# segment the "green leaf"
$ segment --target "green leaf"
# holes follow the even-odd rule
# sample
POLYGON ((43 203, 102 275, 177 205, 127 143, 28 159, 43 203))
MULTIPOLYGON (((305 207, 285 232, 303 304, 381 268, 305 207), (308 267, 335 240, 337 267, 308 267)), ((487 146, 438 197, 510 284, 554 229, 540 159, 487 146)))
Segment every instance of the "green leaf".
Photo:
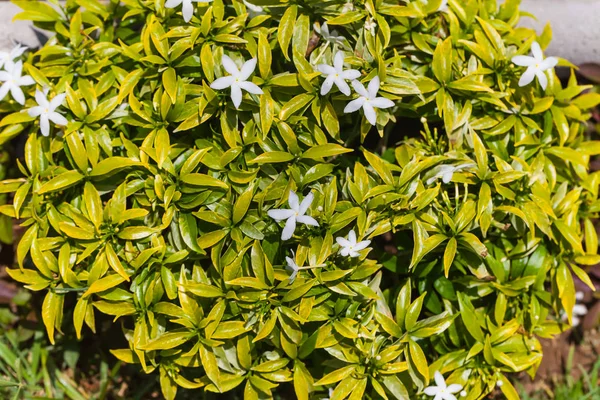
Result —
POLYGON ((331 143, 329 144, 320 145, 312 147, 303 153, 302 156, 303 159, 309 159, 320 160, 321 158, 330 157, 346 153, 352 152, 352 149, 348 149, 340 145, 331 143))
POLYGON ((191 173, 180 176, 181 181, 187 184, 196 186, 209 187, 215 188, 228 189, 229 187, 226 183, 218 179, 208 175, 200 173, 191 173))
POLYGON ((432 66, 433 72, 438 81, 446 83, 452 79, 452 67, 453 63, 452 54, 452 42, 450 37, 446 39, 438 41, 438 43, 434 52, 432 66))
POLYGON ((38 194, 43 194, 57 191, 65 189, 70 187, 81 181, 85 177, 77 171, 67 171, 53 178, 48 182, 43 185, 38 191, 38 194))

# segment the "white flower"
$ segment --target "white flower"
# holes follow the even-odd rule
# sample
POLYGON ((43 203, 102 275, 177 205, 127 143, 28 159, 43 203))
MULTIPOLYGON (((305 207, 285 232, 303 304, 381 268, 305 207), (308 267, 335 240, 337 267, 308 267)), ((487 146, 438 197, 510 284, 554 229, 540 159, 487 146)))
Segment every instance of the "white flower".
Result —
POLYGON ((253 18, 260 15, 264 15, 265 13, 263 7, 253 4, 245 0, 243 0, 243 2, 247 9, 248 15, 249 13, 250 18, 253 18))
POLYGON ((341 246, 340 253, 342 256, 357 257, 361 256, 359 252, 367 247, 372 241, 368 240, 357 242, 356 234, 354 230, 351 230, 348 235, 348 238, 338 237, 336 238, 336 242, 341 246))
POLYGON ((443 12, 447 11, 448 7, 448 0, 442 0, 441 4, 437 11, 439 12, 443 12))
POLYGON ((344 113, 352 113, 362 108, 365 116, 372 125, 376 125, 377 116, 376 115, 375 108, 383 109, 393 107, 395 102, 383 97, 377 97, 377 94, 380 87, 380 78, 377 76, 371 80, 368 86, 368 90, 358 81, 352 81, 352 85, 360 97, 348 103, 344 109, 344 113))
POLYGON ((325 64, 320 64, 317 68, 322 74, 327 76, 321 87, 321 95, 326 95, 331 89, 334 83, 343 94, 349 97, 351 93, 349 85, 346 82, 346 80, 355 80, 362 74, 357 70, 351 69, 343 70, 344 58, 344 54, 342 51, 338 51, 334 57, 333 66, 325 64))
POLYGON ((286 270, 290 272, 289 280, 289 284, 293 284, 296 278, 299 271, 302 270, 321 268, 325 266, 325 264, 318 265, 312 266, 298 266, 295 261, 295 255, 292 250, 292 257, 285 257, 286 261, 286 270))
POLYGON ((194 14, 194 9, 193 2, 202 3, 208 3, 213 0, 166 0, 165 7, 169 9, 179 7, 177 6, 182 5, 182 14, 185 22, 189 22, 194 14))
POLYGON ((62 115, 54 110, 62 105, 65 99, 66 95, 65 93, 56 95, 51 101, 48 101, 47 96, 49 89, 45 89, 44 92, 37 90, 35 96, 38 106, 33 107, 28 110, 29 116, 34 117, 40 116, 40 125, 41 131, 44 136, 48 136, 50 131, 49 121, 53 122, 57 125, 62 126, 67 125, 68 120, 62 115))
POLYGON ((268 211, 268 215, 277 221, 281 221, 286 220, 286 223, 282 233, 281 240, 287 240, 291 238, 295 230, 297 222, 312 226, 319 226, 318 222, 312 217, 305 215, 313 200, 314 196, 312 192, 304 198, 301 204, 297 195, 294 191, 290 190, 288 201, 288 203, 291 209, 274 209, 268 211))
POLYGON ((13 62, 14 60, 22 55, 27 48, 28 47, 18 45, 9 52, 0 51, 0 68, 2 68, 5 64, 13 62))
POLYGON ((470 168, 474 167, 476 165, 472 163, 463 163, 465 164, 453 165, 440 165, 433 169, 436 171, 435 175, 430 178, 426 181, 426 184, 429 185, 437 180, 437 179, 442 178, 443 183, 449 183, 452 179, 454 173, 463 169, 470 168))
POLYGON ((378 26, 373 18, 370 18, 366 20, 364 26, 364 30, 370 32, 372 36, 375 36, 376 32, 375 33, 375 28, 378 26))
POLYGON ((248 81, 248 79, 256 67, 257 59, 253 58, 247 61, 243 64, 241 69, 238 69, 235 63, 230 57, 223 55, 222 58, 222 65, 224 68, 230 75, 216 79, 210 86, 212 89, 221 90, 230 87, 231 89, 231 98, 236 108, 239 108, 242 101, 242 89, 252 94, 260 95, 264 92, 255 84, 248 81))
POLYGON ((288 257, 286 255, 285 259, 287 264, 286 269, 287 270, 291 273, 289 277, 290 284, 292 284, 294 281, 301 267, 298 266, 295 261, 294 258, 288 257))
POLYGON ((30 75, 22 76, 22 60, 15 63, 11 62, 7 62, 5 66, 6 71, 0 71, 0 81, 4 82, 0 88, 0 100, 4 99, 4 98, 10 90, 13 99, 23 106, 25 103, 25 96, 20 86, 26 86, 33 85, 35 82, 30 75))
POLYGON ((351 1, 347 1, 344 5, 341 11, 342 14, 344 14, 351 11, 354 11, 354 5, 351 1))
POLYGON ((313 24, 314 31, 318 34, 327 42, 334 44, 341 44, 345 41, 345 37, 341 36, 336 36, 339 34, 334 30, 330 33, 327 23, 325 23, 319 27, 317 23, 313 24))
MULTIPOLYGON (((575 304, 573 308, 572 315, 572 326, 575 327, 581 323, 581 319, 587 315, 588 311, 587 307, 583 304, 575 304)), ((584 292, 578 291, 575 296, 577 301, 582 301, 584 297, 584 292)), ((565 317, 566 320, 566 314, 565 317)))
POLYGON ((458 384, 447 385, 443 376, 439 371, 436 371, 434 375, 435 382, 437 386, 431 386, 424 389, 424 393, 429 396, 435 396, 433 400, 457 400, 454 394, 460 392, 462 388, 462 386, 458 384))
POLYGON ((520 79, 518 83, 520 87, 526 86, 530 83, 537 77, 541 87, 545 90, 548 84, 548 80, 545 71, 553 69, 557 64, 559 60, 555 57, 544 58, 540 45, 536 42, 533 42, 531 46, 533 57, 520 55, 512 58, 512 62, 518 66, 527 67, 527 69, 520 79))
POLYGON ((460 393, 461 398, 462 397, 466 397, 467 396, 467 392, 464 390, 463 389, 460 393))

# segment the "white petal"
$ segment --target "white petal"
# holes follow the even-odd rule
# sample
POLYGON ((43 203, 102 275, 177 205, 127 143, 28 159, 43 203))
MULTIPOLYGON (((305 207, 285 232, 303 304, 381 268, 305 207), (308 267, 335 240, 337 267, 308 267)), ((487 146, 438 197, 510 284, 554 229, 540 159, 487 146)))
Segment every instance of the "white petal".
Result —
POLYGON ((349 255, 350 251, 348 247, 343 247, 342 249, 341 247, 340 254, 341 256, 346 257, 349 255))
POLYGON ((165 4, 165 7, 170 9, 179 6, 182 2, 182 0, 167 0, 165 4))
POLYGON ((435 396, 439 392, 439 388, 435 386, 431 386, 424 389, 424 393, 429 396, 435 396))
POLYGON ((452 384, 447 387, 447 391, 451 393, 457 393, 461 391, 463 387, 459 384, 452 384))
POLYGON ((535 74, 537 77, 539 83, 543 90, 545 90, 547 86, 548 82, 548 79, 544 71, 538 70, 537 71, 536 69, 535 74))
POLYGON ((575 314, 583 316, 587 314, 588 312, 588 310, 586 306, 581 304, 576 304, 573 308, 573 314, 575 314))
POLYGON ((192 3, 191 0, 183 0, 182 5, 182 14, 185 22, 189 22, 192 18, 194 14, 194 8, 192 3))
POLYGON ((334 59, 334 63, 333 63, 335 70, 339 73, 341 73, 343 69, 344 59, 344 54, 342 51, 338 51, 335 56, 334 59))
POLYGON ((243 89, 252 94, 258 95, 263 94, 263 91, 255 84, 251 82, 245 81, 243 82, 239 82, 239 86, 243 89))
POLYGON ((317 66, 317 70, 323 74, 326 75, 331 75, 336 73, 336 72, 335 68, 326 64, 320 64, 317 66))
POLYGON ((536 64, 536 60, 533 57, 521 55, 520 55, 513 57, 511 61, 517 66, 528 67, 536 64))
POLYGON ((538 42, 537 43, 536 41, 532 43, 531 48, 532 53, 534 58, 539 62, 541 62, 543 59, 543 53, 541 48, 538 42))
POLYGON ((230 74, 236 77, 239 76, 240 73, 235 62, 228 56, 223 54, 222 59, 222 64, 225 70, 230 74))
POLYGON ((286 220, 287 219, 295 214, 296 213, 292 210, 288 209, 272 209, 267 212, 268 216, 278 221, 286 220))
POLYGON ((355 80, 351 82, 351 83, 354 89, 359 95, 364 97, 367 98, 369 97, 369 92, 365 89, 363 84, 360 82, 356 80, 355 80))
POLYGON ((235 80, 235 77, 231 76, 225 76, 227 77, 222 77, 217 79, 211 83, 210 87, 213 89, 217 90, 221 90, 227 88, 231 86, 235 80))
POLYGON ((14 100, 18 103, 22 105, 26 104, 25 103, 25 97, 23 91, 17 86, 12 84, 11 89, 11 94, 14 100))
POLYGON ((5 98, 11 87, 11 83, 7 83, 9 82, 5 83, 0 87, 0 100, 2 100, 5 98))
POLYGON ((438 388, 446 388, 447 386, 444 378, 442 374, 438 371, 437 370, 434 374, 434 379, 438 388))
POLYGON ((22 55, 28 48, 29 47, 25 46, 17 45, 16 47, 12 49, 10 55, 13 60, 18 57, 22 55))
POLYGON ((354 249, 353 249, 349 251, 349 256, 353 258, 355 258, 360 257, 360 253, 354 249))
POLYGON ((363 105, 363 111, 366 118, 370 124, 376 126, 377 115, 374 109, 368 100, 363 105))
POLYGON ((343 79, 352 80, 358 79, 361 75, 360 71, 352 69, 350 69, 342 72, 340 75, 343 79))
POLYGON ((49 103, 47 99, 47 94, 38 90, 36 90, 35 98, 38 105, 44 108, 48 108, 49 107, 49 103))
POLYGON ((392 108, 395 104, 394 102, 386 98, 382 97, 378 97, 376 98, 369 101, 369 102, 373 107, 381 109, 392 108))
POLYGON ((30 117, 37 117, 41 115, 43 111, 43 108, 39 106, 34 106, 36 107, 29 108, 27 112, 30 117))
POLYGON ((321 87, 320 93, 323 97, 324 96, 329 93, 332 87, 335 80, 335 75, 333 74, 327 77, 323 83, 321 87))
POLYGON ((380 80, 379 76, 375 76, 369 83, 368 88, 369 98, 372 99, 376 98, 378 91, 380 87, 380 80))
POLYGON ((303 215, 296 217, 297 222, 307 225, 314 226, 318 227, 319 225, 317 221, 312 217, 304 215, 303 215))
POLYGON ((345 238, 341 237, 337 237, 336 240, 336 241, 340 246, 345 247, 350 247, 352 244, 345 238))
POLYGON ((296 219, 295 217, 291 217, 287 219, 284 229, 283 228, 281 239, 285 241, 285 240, 289 240, 292 237, 296 227, 296 219))
POLYGON ((286 256, 285 258, 287 264, 286 269, 292 272, 295 271, 297 271, 299 268, 294 259, 286 256))
POLYGON ((522 87, 526 86, 532 82, 535 77, 535 73, 536 69, 533 67, 529 67, 523 74, 520 79, 518 84, 521 88, 522 87))
POLYGON ((446 392, 446 393, 441 394, 441 398, 444 400, 457 400, 455 396, 452 394, 446 392))
POLYGON ((298 197, 296 193, 292 190, 290 190, 289 193, 288 199, 288 203, 290 206, 290 208, 296 212, 299 212, 300 206, 299 198, 298 197))
POLYGON ((16 77, 21 77, 23 68, 23 62, 21 61, 19 61, 14 64, 13 75, 16 77))
POLYGON ((303 200, 300 205, 298 211, 300 215, 304 215, 312 203, 314 199, 314 195, 311 191, 303 200))
POLYGON ((351 91, 349 85, 340 77, 338 77, 333 80, 340 91, 340 92, 347 96, 351 96, 351 91))
POLYGON ((40 127, 42 135, 47 136, 49 136, 50 131, 50 127, 47 115, 43 114, 41 114, 40 117, 40 127))
POLYGON ((234 82, 231 86, 231 98, 234 105, 236 109, 241 105, 242 99, 242 92, 240 86, 236 83, 234 82))
POLYGON ((57 95, 51 100, 49 105, 49 109, 53 111, 57 108, 63 104, 66 97, 66 93, 62 93, 57 95))
POLYGON ((344 109, 344 113, 352 113, 358 110, 362 107, 366 100, 366 98, 364 97, 360 97, 348 103, 344 109))
POLYGON ((12 79, 12 75, 5 71, 0 71, 0 81, 8 81, 12 79))
POLYGON ((60 114, 56 112, 52 112, 48 114, 48 119, 53 122, 57 125, 61 126, 65 126, 68 124, 68 120, 63 116, 60 114))
POLYGON ((325 24, 321 25, 321 34, 324 36, 330 36, 329 29, 327 23, 323 23, 325 24))
POLYGON ((447 184, 448 183, 452 180, 454 169, 449 169, 442 172, 441 173, 442 181, 447 184))
POLYGON ((29 86, 35 84, 35 82, 33 78, 31 76, 27 75, 20 78, 19 83, 22 86, 29 86))
POLYGON ((356 234, 354 230, 351 230, 348 234, 348 241, 353 245, 355 245, 357 239, 356 234))
POLYGON ((289 283, 292 284, 294 283, 292 282, 294 282, 299 271, 300 270, 294 270, 289 277, 289 283))
POLYGON ((354 250, 359 251, 360 251, 368 247, 371 242, 370 240, 366 240, 358 243, 354 246, 353 245, 354 250))
POLYGON ((558 63, 558 58, 554 57, 547 57, 539 66, 540 70, 544 71, 555 67, 558 63))
POLYGON ((247 80, 254 71, 257 63, 257 59, 256 58, 252 58, 244 63, 240 71, 240 75, 239 76, 241 80, 247 80))

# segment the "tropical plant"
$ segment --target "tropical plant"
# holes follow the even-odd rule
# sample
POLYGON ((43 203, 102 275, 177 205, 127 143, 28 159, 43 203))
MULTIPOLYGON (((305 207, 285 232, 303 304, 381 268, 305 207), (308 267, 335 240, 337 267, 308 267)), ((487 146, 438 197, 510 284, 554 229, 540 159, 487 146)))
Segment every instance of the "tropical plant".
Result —
MULTIPOLYGON (((57 33, 40 49, 13 60, 36 84, 18 86, 25 93, 25 105, 7 95, 1 135, 28 134, 20 178, 2 182, 2 193, 14 192, 11 204, 0 208, 4 215, 21 219, 26 231, 17 248, 18 267, 9 270, 12 277, 32 290, 46 291, 41 313, 51 341, 62 327, 65 299, 77 300, 72 320, 78 335, 94 335, 96 312, 120 318, 129 347, 112 351, 117 358, 159 375, 164 397, 173 400, 179 388, 243 394, 246 399, 268 398, 292 388, 298 398, 451 398, 480 399, 499 386, 507 399, 519 398, 506 375, 524 370, 533 376, 543 357, 537 337, 552 337, 567 326, 560 320, 563 309, 571 322, 575 296, 573 274, 589 283, 584 266, 598 262, 598 239, 592 221, 598 214, 599 173, 587 173, 590 156, 600 153, 600 144, 588 139, 583 125, 600 97, 571 78, 563 84, 552 71, 558 60, 541 54, 552 36, 549 27, 540 35, 519 26, 519 0, 506 0, 499 7, 495 0, 335 1, 216 0, 208 2, 185 0, 69 0, 44 2, 14 1, 24 10, 16 18, 33 20, 39 27, 57 33)), ((6 69, 14 78, 18 67, 6 69)))

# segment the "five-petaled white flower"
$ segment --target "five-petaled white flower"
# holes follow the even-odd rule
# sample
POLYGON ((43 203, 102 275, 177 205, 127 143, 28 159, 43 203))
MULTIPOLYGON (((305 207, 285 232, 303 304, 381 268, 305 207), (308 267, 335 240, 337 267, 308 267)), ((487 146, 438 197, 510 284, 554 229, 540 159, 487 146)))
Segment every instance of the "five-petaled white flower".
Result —
POLYGON ((437 179, 442 178, 443 183, 449 183, 452 179, 454 173, 463 169, 475 167, 475 163, 465 163, 457 165, 440 165, 434 168, 435 174, 426 181, 426 184, 429 185, 436 181, 437 179))
POLYGON ((189 22, 194 14, 194 9, 193 2, 202 3, 208 3, 213 0, 168 0, 165 4, 165 8, 175 8, 182 4, 182 14, 185 22, 189 22))
POLYGON ((373 18, 370 18, 366 20, 364 24, 364 30, 370 32, 372 36, 375 36, 376 32, 375 33, 375 28, 378 26, 373 18))
POLYGON ((367 119, 372 125, 376 125, 376 121, 377 117, 375 108, 383 109, 392 107, 394 106, 394 102, 386 98, 377 96, 380 86, 380 78, 377 76, 371 80, 368 86, 368 90, 358 81, 352 81, 352 85, 360 97, 348 103, 344 109, 344 113, 351 113, 363 108, 364 114, 367 119))
POLYGON ((318 34, 327 42, 334 44, 341 44, 345 41, 345 37, 339 36, 336 30, 330 32, 327 23, 323 23, 320 27, 317 23, 313 24, 314 31, 318 34))
POLYGON ((238 109, 242 101, 242 89, 252 94, 258 95, 264 92, 255 84, 247 80, 253 72, 257 63, 257 59, 253 58, 247 61, 243 64, 241 69, 238 69, 235 63, 230 57, 223 55, 222 58, 222 64, 224 68, 230 75, 216 79, 210 86, 212 89, 221 90, 230 87, 231 89, 231 98, 235 107, 238 109))
POLYGON ((0 71, 0 81, 4 82, 0 88, 0 100, 4 99, 4 98, 10 90, 12 96, 15 101, 22 105, 25 105, 25 96, 20 86, 26 86, 33 85, 35 82, 32 77, 28 75, 21 77, 23 64, 21 60, 15 63, 11 62, 6 63, 5 67, 6 71, 0 71))
POLYGON ((439 371, 436 371, 434 375, 436 386, 431 386, 424 389, 424 393, 429 396, 435 396, 433 400, 458 400, 454 394, 459 392, 462 390, 462 386, 458 384, 447 385, 443 376, 439 371))
POLYGON ((348 235, 348 238, 338 237, 337 236, 336 241, 341 247, 340 254, 345 257, 359 257, 360 253, 359 252, 367 247, 371 242, 370 240, 366 240, 358 242, 355 231, 351 230, 348 235))
POLYGON ((295 230, 297 222, 312 226, 319 226, 318 222, 312 217, 305 215, 313 200, 314 196, 312 192, 307 195, 300 204, 297 194, 294 191, 290 190, 289 194, 288 203, 291 209, 273 209, 268 211, 268 215, 277 221, 287 220, 281 236, 281 240, 287 240, 291 238, 295 230))
POLYGON ((355 80, 362 74, 357 70, 351 69, 343 70, 344 58, 344 54, 342 51, 338 51, 334 57, 333 66, 325 64, 320 64, 317 68, 322 74, 327 76, 321 87, 321 95, 326 95, 331 89, 334 83, 342 93, 347 96, 350 96, 351 92, 349 85, 346 82, 346 80, 355 80))
POLYGON ((14 60, 22 55, 27 48, 28 47, 18 45, 17 46, 13 48, 10 52, 1 51, 0 54, 0 68, 1 68, 7 64, 10 63, 14 62, 14 60))
POLYGON ((33 107, 28 110, 29 117, 40 117, 40 128, 43 135, 48 136, 50 132, 49 120, 60 126, 65 126, 68 122, 66 118, 54 110, 62 105, 65 99, 66 95, 65 93, 56 95, 52 100, 48 101, 47 96, 49 89, 45 89, 44 92, 37 90, 35 96, 38 106, 33 107))
POLYGON ((527 69, 520 79, 518 84, 521 87, 528 85, 537 77, 541 87, 545 90, 548 83, 548 79, 545 71, 553 69, 557 64, 559 60, 555 57, 548 57, 544 59, 543 53, 540 46, 537 42, 533 42, 531 46, 533 57, 520 55, 512 58, 512 62, 518 66, 527 67, 527 69))

